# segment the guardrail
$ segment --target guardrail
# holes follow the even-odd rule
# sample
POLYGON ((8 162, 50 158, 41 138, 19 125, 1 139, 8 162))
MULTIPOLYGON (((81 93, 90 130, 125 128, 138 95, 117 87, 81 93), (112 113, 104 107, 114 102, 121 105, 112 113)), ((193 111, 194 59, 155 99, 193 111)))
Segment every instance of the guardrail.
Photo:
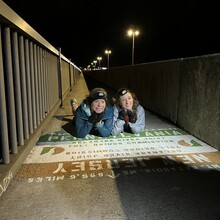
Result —
POLYGON ((45 120, 52 116, 50 114, 62 105, 63 100, 76 81, 82 71, 61 53, 61 48, 55 48, 48 42, 9 7, 4 2, 0 1, 0 129, 0 162, 3 164, 9 164, 11 160, 11 155, 18 153, 20 149, 25 148, 30 140, 45 120))

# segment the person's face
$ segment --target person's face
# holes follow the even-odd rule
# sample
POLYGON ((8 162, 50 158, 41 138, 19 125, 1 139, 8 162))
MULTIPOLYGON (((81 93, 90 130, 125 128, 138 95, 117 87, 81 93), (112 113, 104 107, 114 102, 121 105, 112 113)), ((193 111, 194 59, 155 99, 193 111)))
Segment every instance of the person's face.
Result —
POLYGON ((132 93, 127 92, 129 93, 124 94, 126 95, 121 96, 119 102, 120 100, 120 103, 121 107, 129 110, 132 110, 134 100, 131 94, 132 93))
POLYGON ((91 110, 97 112, 95 113, 99 113, 103 112, 106 106, 106 104, 105 100, 101 99, 96 99, 98 100, 94 100, 91 104, 91 110))

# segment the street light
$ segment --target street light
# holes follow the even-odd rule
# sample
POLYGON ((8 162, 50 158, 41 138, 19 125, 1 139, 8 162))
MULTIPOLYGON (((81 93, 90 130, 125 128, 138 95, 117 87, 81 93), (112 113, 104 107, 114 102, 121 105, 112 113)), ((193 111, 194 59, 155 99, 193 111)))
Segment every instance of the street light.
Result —
POLYGON ((100 63, 102 59, 102 57, 97 57, 97 59, 99 62, 99 70, 100 68, 100 63))
POLYGON ((130 29, 131 30, 128 30, 127 34, 129 35, 127 36, 132 36, 132 65, 134 65, 134 46, 135 36, 138 36, 139 35, 139 31, 138 30, 134 30, 130 29))
POLYGON ((96 66, 97 61, 95 60, 93 62, 94 66, 93 66, 95 70, 96 66))
POLYGON ((107 54, 107 67, 109 70, 109 54, 111 54, 111 50, 105 50, 105 54, 107 54))

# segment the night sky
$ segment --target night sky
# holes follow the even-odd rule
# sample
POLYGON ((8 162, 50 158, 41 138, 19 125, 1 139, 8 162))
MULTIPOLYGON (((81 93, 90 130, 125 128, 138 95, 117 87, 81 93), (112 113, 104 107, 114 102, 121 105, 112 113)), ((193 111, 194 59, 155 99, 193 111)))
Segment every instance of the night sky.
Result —
POLYGON ((174 0, 170 1, 166 0, 107 0, 92 0, 88 1, 82 0, 78 1, 68 0, 59 1, 25 0, 3 0, 10 7, 41 35, 55 47, 61 47, 62 53, 66 57, 71 59, 78 67, 85 67, 99 56, 103 58, 101 65, 106 66, 107 60, 107 55, 103 53, 105 49, 109 49, 113 52, 110 56, 110 67, 131 65, 132 45, 132 38, 127 37, 127 31, 130 27, 140 30, 140 35, 135 38, 135 55, 134 62, 135 64, 172 59, 190 57, 216 53, 220 53, 220 15, 217 1, 189 0, 182 1, 174 0))

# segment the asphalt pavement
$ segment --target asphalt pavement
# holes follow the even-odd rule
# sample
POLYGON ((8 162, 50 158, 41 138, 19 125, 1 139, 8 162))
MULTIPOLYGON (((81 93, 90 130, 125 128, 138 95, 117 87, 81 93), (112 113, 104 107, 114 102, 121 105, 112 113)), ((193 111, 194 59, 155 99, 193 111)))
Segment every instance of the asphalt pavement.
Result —
POLYGON ((0 220, 62 220, 66 219, 77 220, 187 220, 220 220, 220 193, 219 189, 220 183, 220 152, 206 144, 164 119, 159 117, 146 109, 146 130, 140 135, 125 134, 118 137, 100 138, 90 136, 85 139, 78 139, 72 135, 73 129, 72 121, 73 117, 70 105, 70 99, 74 97, 80 102, 88 93, 91 88, 99 86, 98 82, 87 82, 82 74, 64 101, 63 107, 59 108, 48 127, 42 132, 41 136, 24 162, 16 175, 11 181, 7 189, 0 197, 0 220))

